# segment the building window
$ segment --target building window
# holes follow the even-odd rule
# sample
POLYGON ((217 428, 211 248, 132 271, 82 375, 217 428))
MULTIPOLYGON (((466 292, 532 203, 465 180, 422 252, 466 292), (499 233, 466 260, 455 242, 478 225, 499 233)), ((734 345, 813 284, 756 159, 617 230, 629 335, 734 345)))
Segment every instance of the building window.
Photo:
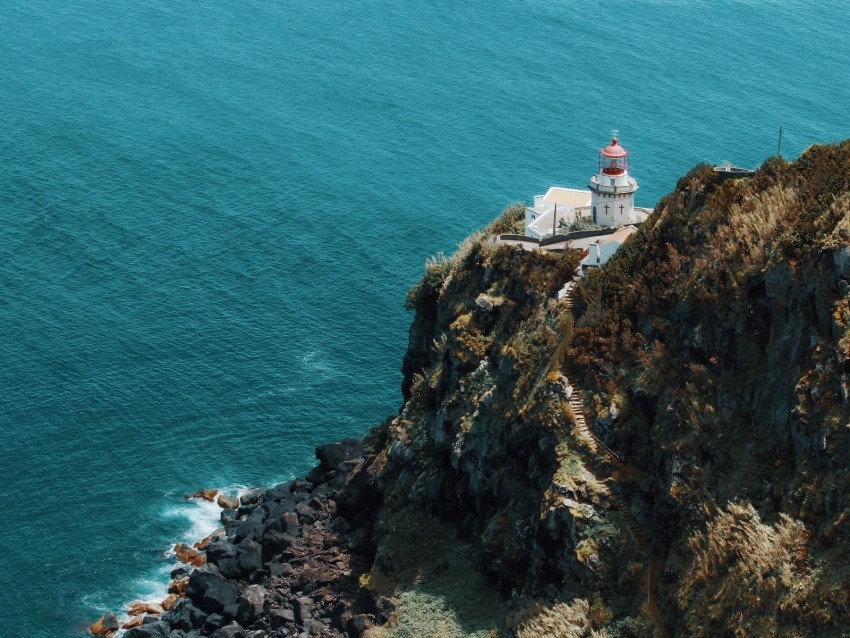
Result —
POLYGON ((610 181, 611 186, 615 186, 616 182, 616 180, 615 178, 611 178, 610 181))

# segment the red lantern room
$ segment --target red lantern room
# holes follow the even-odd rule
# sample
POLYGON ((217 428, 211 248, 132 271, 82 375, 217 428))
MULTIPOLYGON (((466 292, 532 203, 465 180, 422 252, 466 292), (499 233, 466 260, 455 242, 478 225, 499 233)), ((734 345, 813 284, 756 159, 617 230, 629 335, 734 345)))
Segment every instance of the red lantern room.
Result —
POLYGON ((599 151, 599 171, 604 174, 613 176, 622 175, 628 172, 629 164, 629 152, 619 144, 616 136, 614 136, 610 145, 599 151))

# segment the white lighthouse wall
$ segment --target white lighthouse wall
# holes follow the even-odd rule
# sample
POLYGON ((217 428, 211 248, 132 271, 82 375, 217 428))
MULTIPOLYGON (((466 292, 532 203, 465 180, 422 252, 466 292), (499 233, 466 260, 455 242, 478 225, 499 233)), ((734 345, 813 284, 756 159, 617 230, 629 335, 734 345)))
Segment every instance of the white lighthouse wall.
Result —
POLYGON ((592 197, 591 206, 591 210, 596 206, 596 223, 605 226, 618 226, 627 224, 633 221, 634 213, 634 195, 604 196, 606 194, 594 193, 592 197), (604 210, 606 205, 608 205, 608 211, 604 210), (623 205, 622 211, 619 207, 623 205))
POLYGON ((614 186, 619 187, 628 186, 629 184, 628 180, 629 176, 627 172, 619 175, 610 175, 600 172, 598 172, 597 177, 600 184, 607 187, 614 186))

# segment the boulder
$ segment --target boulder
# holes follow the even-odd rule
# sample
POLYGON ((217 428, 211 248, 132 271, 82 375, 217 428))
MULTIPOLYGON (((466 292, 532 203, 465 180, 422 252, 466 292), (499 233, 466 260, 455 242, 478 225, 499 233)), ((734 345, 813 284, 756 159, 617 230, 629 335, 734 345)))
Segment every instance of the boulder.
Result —
POLYGON ((312 617, 311 614, 313 603, 312 599, 308 597, 300 597, 295 600, 294 609, 295 617, 297 622, 303 625, 305 621, 309 620, 312 617))
POLYGON ((363 449, 361 441, 354 439, 346 439, 340 442, 328 444, 320 446, 316 449, 316 457, 325 468, 330 469, 334 469, 344 462, 363 456, 363 449))
POLYGON ((215 565, 208 564, 192 573, 185 594, 203 610, 208 613, 221 613, 228 605, 235 605, 238 594, 238 589, 236 585, 226 579, 215 565))
POLYGON ((277 608, 269 609, 268 618, 272 627, 276 629, 293 625, 295 622, 295 612, 291 609, 277 608))
POLYGON ((180 565, 172 570, 170 573, 171 580, 180 580, 189 576, 192 571, 192 568, 184 565, 180 565))
POLYGON ((212 489, 202 489, 190 494, 185 495, 185 500, 200 499, 205 500, 209 502, 213 502, 218 494, 218 490, 212 489))
POLYGON ((185 577, 173 581, 169 586, 168 591, 169 594, 174 594, 180 597, 184 596, 187 587, 189 582, 189 577, 185 577))
POLYGON ((213 632, 221 628, 226 624, 226 620, 222 615, 213 613, 209 615, 206 619, 203 626, 203 631, 208 634, 213 632))
POLYGON ((243 506, 248 505, 254 504, 258 502, 264 494, 264 490, 257 488, 253 488, 243 493, 239 498, 240 502, 243 506))
POLYGON ((200 550, 206 550, 213 538, 219 535, 224 533, 224 528, 220 528, 210 533, 200 541, 193 543, 194 547, 200 550))
POLYGON ((250 539, 246 539, 239 543, 237 547, 237 564, 241 574, 245 575, 256 571, 262 568, 262 546, 258 543, 250 539))
POLYGON ((372 619, 366 615, 358 615, 351 618, 348 622, 346 628, 349 635, 353 638, 359 638, 364 635, 366 631, 374 626, 372 619))
POLYGON ((122 629, 126 630, 143 625, 144 617, 141 615, 137 615, 129 620, 129 621, 122 625, 122 629))
POLYGON ((202 553, 191 547, 183 543, 177 543, 174 547, 174 552, 180 562, 191 564, 196 567, 199 567, 205 564, 206 560, 206 556, 202 553))
POLYGON ((293 481, 286 481, 288 482, 281 483, 265 491, 264 496, 264 501, 278 501, 289 498, 292 491, 293 481))
POLYGON ((131 616, 139 616, 143 614, 150 614, 155 615, 162 614, 164 610, 162 606, 152 603, 148 603, 139 601, 135 601, 129 605, 127 614, 131 616))
POLYGON ((111 632, 114 632, 121 628, 120 626, 115 613, 111 611, 108 611, 90 627, 90 633, 95 636, 105 636, 111 632))
POLYGON ((124 635, 124 638, 168 638, 170 630, 168 626, 165 622, 157 620, 157 621, 143 624, 140 626, 129 629, 124 635))
POLYGON ((493 310, 494 305, 490 299, 485 295, 483 294, 476 298, 475 303, 478 308, 485 311, 485 312, 489 312, 493 310))
POLYGON ((214 564, 219 565, 223 559, 235 559, 237 554, 236 548, 225 536, 218 536, 211 541, 206 550, 206 555, 209 562, 214 564))
POLYGON ((245 638, 245 630, 237 623, 232 621, 232 623, 215 631, 215 632, 211 634, 211 638, 245 638))
POLYGON ((254 518, 250 518, 242 522, 236 527, 236 539, 238 540, 249 539, 258 540, 262 538, 264 527, 263 522, 254 518))
POLYGON ((217 611, 224 612, 230 607, 235 607, 239 591, 237 585, 232 582, 225 580, 213 582, 210 587, 205 590, 201 602, 201 607, 206 611, 217 611))
POLYGON ((189 599, 180 599, 171 610, 162 616, 162 620, 170 625, 171 628, 178 629, 189 632, 196 628, 201 628, 207 618, 207 614, 197 607, 189 599))
POLYGON ((297 538, 300 534, 300 526, 297 514, 293 511, 285 513, 281 518, 281 521, 285 527, 287 534, 295 538, 297 538))
POLYGON ((222 494, 220 494, 217 500, 217 504, 224 509, 229 510, 234 510, 238 509, 240 502, 238 497, 222 494))
POLYGON ((268 592, 262 585, 250 585, 243 590, 238 599, 237 604, 237 620, 243 625, 250 625, 263 611, 268 592))
POLYGON ((178 599, 177 595, 172 593, 165 599, 160 603, 160 605, 164 611, 169 611, 173 608, 176 603, 178 599))

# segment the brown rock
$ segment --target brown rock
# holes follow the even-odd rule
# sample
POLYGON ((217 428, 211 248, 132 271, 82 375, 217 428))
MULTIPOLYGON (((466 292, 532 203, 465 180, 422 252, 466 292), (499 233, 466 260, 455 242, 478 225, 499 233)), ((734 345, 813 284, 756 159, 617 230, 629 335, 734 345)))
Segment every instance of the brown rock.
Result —
POLYGON ((230 509, 234 510, 238 509, 240 505, 240 501, 237 497, 223 494, 218 496, 217 504, 224 509, 230 509))
POLYGON ((194 547, 200 550, 206 550, 210 543, 213 537, 224 532, 223 528, 219 528, 211 533, 200 541, 194 543, 194 547))
POLYGON ((138 601, 137 601, 130 604, 127 613, 131 616, 139 616, 145 614, 158 615, 163 613, 164 609, 160 605, 138 601))
POLYGON ((122 629, 129 629, 143 625, 144 620, 144 616, 140 615, 136 615, 136 616, 132 618, 126 623, 122 627, 122 629))
POLYGON ((169 611, 173 608, 177 601, 178 597, 176 593, 171 593, 166 599, 162 601, 160 605, 164 611, 169 611))
POLYGON ((108 611, 89 628, 92 635, 99 636, 107 636, 120 628, 116 615, 112 611, 108 611))
POLYGON ((189 581, 188 577, 182 579, 176 580, 171 583, 168 589, 169 594, 173 594, 179 597, 185 597, 185 591, 189 581))
POLYGON ((211 502, 215 501, 216 496, 218 493, 218 491, 214 489, 203 489, 193 493, 185 495, 186 500, 198 499, 202 499, 211 502))
POLYGON ((206 555, 196 550, 189 546, 182 543, 175 544, 174 550, 175 554, 180 562, 191 564, 196 567, 202 567, 206 562, 206 555))

